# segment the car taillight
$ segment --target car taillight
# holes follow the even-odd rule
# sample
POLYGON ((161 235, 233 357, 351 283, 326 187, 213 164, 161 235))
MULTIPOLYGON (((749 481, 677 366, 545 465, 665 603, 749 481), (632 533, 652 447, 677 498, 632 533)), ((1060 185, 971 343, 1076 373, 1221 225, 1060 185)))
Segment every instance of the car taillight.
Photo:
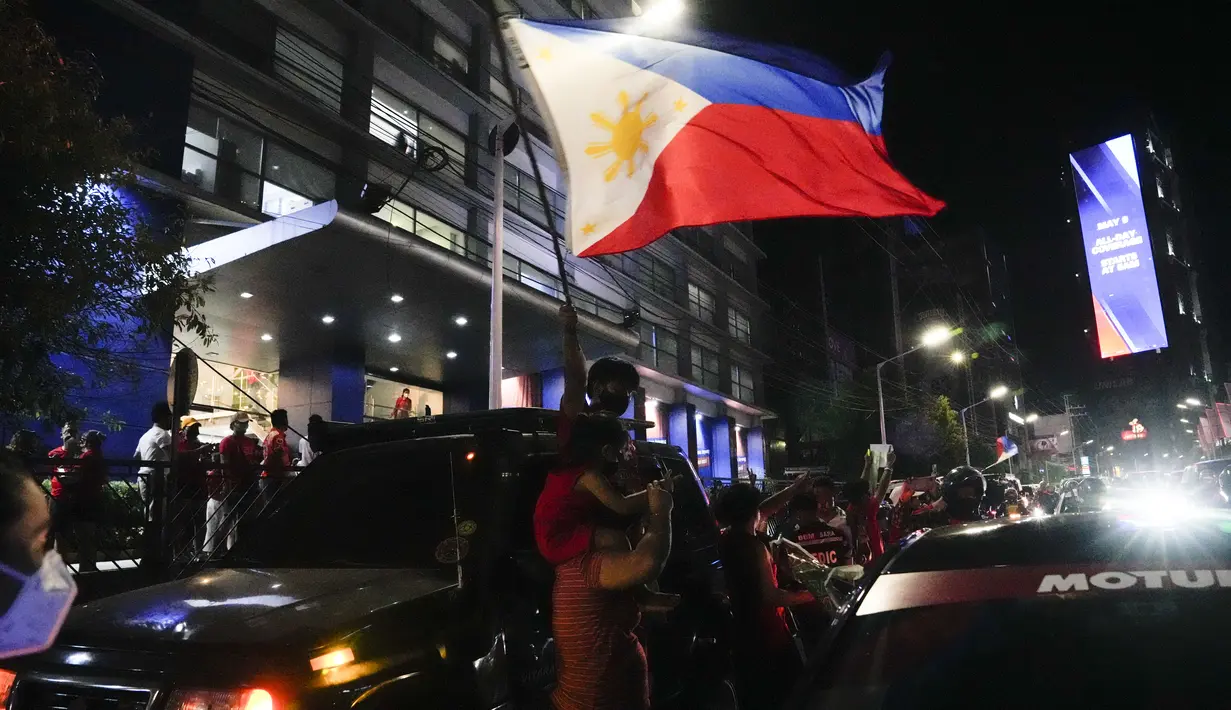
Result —
POLYGON ((6 707, 16 676, 14 672, 3 669, 0 669, 0 707, 6 707))
POLYGON ((272 696, 267 690, 257 689, 216 690, 177 690, 173 692, 167 705, 167 710, 279 710, 272 696))

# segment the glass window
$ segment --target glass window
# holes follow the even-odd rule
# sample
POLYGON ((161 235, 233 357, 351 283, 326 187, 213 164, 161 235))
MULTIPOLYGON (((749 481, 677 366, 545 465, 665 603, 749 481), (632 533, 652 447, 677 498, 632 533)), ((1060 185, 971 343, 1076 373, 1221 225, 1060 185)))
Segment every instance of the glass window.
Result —
POLYGON ((199 105, 190 106, 185 136, 185 146, 181 176, 184 181, 224 198, 235 200, 256 208, 260 207, 260 172, 265 139, 260 134, 225 118, 199 105))
POLYGON ((456 253, 465 254, 466 235, 464 231, 449 224, 421 210, 415 210, 416 222, 414 233, 418 236, 456 253))
POLYGON ((692 379, 712 390, 717 391, 720 385, 718 358, 717 352, 698 344, 693 343, 691 347, 691 361, 692 379))
POLYGON ((457 162, 464 162, 466 154, 466 139, 461 134, 442 123, 424 114, 420 114, 419 125, 422 132, 420 137, 427 140, 428 144, 445 148, 450 154, 450 160, 457 162))
POLYGON ((373 86, 371 101, 371 117, 369 133, 390 146, 399 147, 405 153, 413 154, 418 138, 418 110, 394 94, 379 86, 373 86))
POLYGON ((643 321, 640 325, 642 349, 642 359, 650 364, 657 370, 670 374, 678 374, 678 336, 663 326, 643 321))
POLYGON ((262 196, 262 212, 274 216, 283 216, 310 207, 313 203, 311 199, 293 192, 273 183, 265 181, 262 196))
POLYGON ((748 316, 736 308, 732 307, 728 311, 728 329, 731 336, 744 343, 751 343, 751 331, 750 322, 748 316))
POLYGON ((490 92, 494 98, 511 108, 513 104, 512 94, 499 77, 503 74, 500 70, 493 68, 490 76, 489 83, 490 92))
POLYGON ((469 75, 469 60, 468 53, 460 42, 453 39, 438 29, 434 34, 433 41, 433 51, 437 59, 438 65, 445 69, 457 78, 464 81, 469 75))
POLYGON ((1182 315, 1186 313, 1185 304, 1184 298, 1182 294, 1177 294, 1178 313, 1182 315))
POLYGON ((274 74, 282 80, 309 95, 334 112, 340 112, 343 66, 339 59, 279 26, 275 42, 274 74))
POLYGON ((333 197, 335 176, 331 170, 316 164, 305 158, 276 143, 270 142, 267 147, 267 152, 263 176, 266 180, 277 183, 287 190, 315 200, 322 201, 333 197))
POLYGON ((713 294, 701 288, 695 284, 688 283, 689 309, 693 316, 702 321, 711 324, 714 322, 715 309, 715 300, 713 294))
POLYGON ((1157 196, 1160 198, 1165 198, 1165 194, 1163 182, 1162 177, 1156 175, 1156 186, 1157 196))
POLYGON ((400 200, 392 199, 374 216, 388 223, 411 234, 415 234, 415 211, 413 207, 400 200))
MULTIPOLYGON (((182 180, 187 183, 193 185, 211 193, 215 191, 215 181, 217 170, 217 162, 214 158, 204 154, 190 144, 185 145, 182 166, 182 180)), ((190 126, 188 138, 192 138, 192 130, 190 126)))
POLYGON ((752 374, 749 368, 743 365, 733 364, 731 367, 731 392, 734 397, 739 400, 749 402, 754 401, 754 386, 752 374))

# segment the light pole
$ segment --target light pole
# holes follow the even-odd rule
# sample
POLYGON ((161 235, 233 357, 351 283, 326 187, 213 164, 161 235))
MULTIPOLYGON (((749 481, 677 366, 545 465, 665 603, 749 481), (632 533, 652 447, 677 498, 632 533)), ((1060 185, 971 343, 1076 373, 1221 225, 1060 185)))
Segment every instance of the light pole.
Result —
POLYGON ((969 440, 966 423, 966 412, 970 409, 991 400, 1003 397, 1009 392, 1008 387, 1003 385, 998 385, 991 389, 987 397, 960 410, 960 416, 963 428, 963 435, 965 447, 966 466, 971 466, 969 440))
POLYGON ((883 393, 883 388, 881 371, 884 366, 907 356, 924 348, 933 347, 948 341, 955 335, 961 332, 960 329, 951 329, 942 325, 925 331, 919 345, 877 364, 875 369, 878 395, 878 409, 881 440, 882 445, 888 444, 883 393))

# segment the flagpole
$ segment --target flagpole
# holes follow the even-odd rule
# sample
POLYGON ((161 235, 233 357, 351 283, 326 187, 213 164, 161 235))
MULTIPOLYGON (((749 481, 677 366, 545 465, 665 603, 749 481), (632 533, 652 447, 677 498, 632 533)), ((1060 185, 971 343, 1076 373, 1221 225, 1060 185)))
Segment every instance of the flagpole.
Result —
MULTIPOLYGON (((533 143, 528 137, 526 147, 540 200, 544 208, 546 229, 551 237, 553 249, 556 259, 563 297, 566 304, 572 306, 572 299, 561 244, 561 237, 556 228, 552 211, 534 149, 533 143)), ((500 59, 504 83, 512 98, 515 123, 524 135, 530 136, 521 108, 520 94, 517 90, 517 85, 513 80, 508 59, 508 49, 502 29, 501 22, 494 0, 485 0, 496 36, 496 45, 500 59)))
POLYGON ((505 141, 504 132, 497 125, 492 132, 493 153, 495 161, 494 172, 494 197, 493 214, 494 218, 492 248, 492 276, 490 318, 489 384, 489 410, 501 409, 502 378, 503 308, 503 279, 504 195, 504 169, 505 141))

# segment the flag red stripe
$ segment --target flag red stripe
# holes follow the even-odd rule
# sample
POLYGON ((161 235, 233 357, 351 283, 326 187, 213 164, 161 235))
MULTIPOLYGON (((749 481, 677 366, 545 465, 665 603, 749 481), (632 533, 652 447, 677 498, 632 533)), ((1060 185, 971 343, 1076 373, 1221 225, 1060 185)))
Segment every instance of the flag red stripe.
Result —
POLYGON ((589 257, 641 248, 676 227, 795 216, 853 216, 934 215, 945 204, 921 192, 889 164, 881 136, 869 136, 858 123, 803 116, 759 106, 715 104, 701 110, 666 147, 654 165, 648 191, 635 213, 621 225, 579 255, 589 257))

